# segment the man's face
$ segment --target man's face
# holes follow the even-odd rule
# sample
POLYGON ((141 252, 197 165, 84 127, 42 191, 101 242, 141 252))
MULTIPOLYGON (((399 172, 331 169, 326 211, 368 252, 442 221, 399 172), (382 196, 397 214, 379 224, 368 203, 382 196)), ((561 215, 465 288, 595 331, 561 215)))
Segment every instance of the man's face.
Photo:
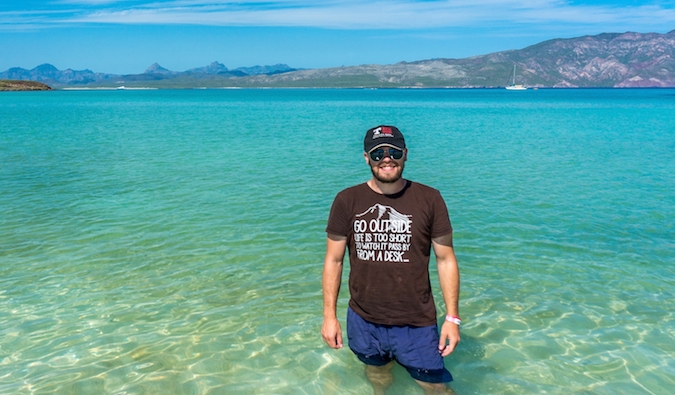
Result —
POLYGON ((364 153, 365 158, 371 169, 373 176, 379 181, 383 183, 394 183, 401 179, 404 168, 404 164, 407 158, 407 149, 403 149, 401 159, 394 159, 397 155, 397 149, 387 146, 383 146, 377 148, 369 153, 364 153), (382 158, 379 160, 374 160, 378 158, 382 158))

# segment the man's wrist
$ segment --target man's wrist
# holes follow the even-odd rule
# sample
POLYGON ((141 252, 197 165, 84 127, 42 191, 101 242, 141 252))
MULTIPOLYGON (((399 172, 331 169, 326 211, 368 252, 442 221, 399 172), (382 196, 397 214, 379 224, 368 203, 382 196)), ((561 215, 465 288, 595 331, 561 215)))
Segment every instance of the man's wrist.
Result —
POLYGON ((457 325, 458 326, 462 325, 461 324, 461 320, 459 316, 447 314, 445 319, 446 321, 457 325))
POLYGON ((328 313, 323 315, 324 320, 337 320, 337 316, 334 312, 333 314, 328 313))

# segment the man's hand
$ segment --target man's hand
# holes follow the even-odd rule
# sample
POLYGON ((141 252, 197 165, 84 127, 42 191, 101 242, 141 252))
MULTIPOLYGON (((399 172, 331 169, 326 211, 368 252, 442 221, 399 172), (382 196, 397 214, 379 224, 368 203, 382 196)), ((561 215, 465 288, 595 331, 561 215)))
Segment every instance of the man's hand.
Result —
POLYGON ((439 344, 438 348, 443 358, 447 356, 454 351, 457 345, 460 341, 460 336, 459 325, 451 322, 445 321, 441 329, 439 344))
POLYGON ((323 339, 331 348, 338 349, 343 347, 342 334, 341 327, 339 321, 334 318, 329 319, 324 319, 321 332, 323 339))
MULTIPOLYGON (((458 306, 459 296, 459 270, 452 242, 452 233, 446 235, 432 240, 433 248, 436 256, 439 278, 442 292, 448 314, 454 316, 459 316, 459 310, 458 306)), ((444 324, 442 325, 438 348, 443 358, 453 352, 460 340, 460 335, 459 326, 455 323, 444 320, 444 324)))
POLYGON ((344 255, 345 255, 347 240, 346 236, 340 236, 328 234, 327 240, 326 255, 324 262, 324 268, 322 276, 323 304, 324 318, 321 333, 324 340, 331 348, 338 349, 343 347, 341 327, 336 315, 337 303, 341 282, 344 255))

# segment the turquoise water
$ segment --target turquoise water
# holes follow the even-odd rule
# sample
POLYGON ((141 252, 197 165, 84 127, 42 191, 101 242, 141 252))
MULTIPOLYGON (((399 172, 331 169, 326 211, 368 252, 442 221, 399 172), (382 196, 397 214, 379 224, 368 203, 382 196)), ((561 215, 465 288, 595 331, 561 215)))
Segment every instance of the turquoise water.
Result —
MULTIPOLYGON (((347 349, 332 351, 321 341, 321 275, 327 214, 334 195, 343 188, 366 180, 370 174, 360 153, 365 129, 381 123, 394 123, 405 132, 410 149, 405 176, 441 189, 451 213, 461 274, 462 343, 445 363, 456 378, 452 385, 458 394, 667 394, 675 385, 675 90, 545 90, 518 92, 495 90, 163 90, 8 93, 0 94, 0 394, 364 394, 370 389, 359 362, 347 349)), ((392 394, 422 394, 403 369, 396 368, 392 394)), ((339 315, 344 318, 348 296, 346 285, 340 294, 339 315)), ((434 270, 434 289, 440 297, 434 270)))

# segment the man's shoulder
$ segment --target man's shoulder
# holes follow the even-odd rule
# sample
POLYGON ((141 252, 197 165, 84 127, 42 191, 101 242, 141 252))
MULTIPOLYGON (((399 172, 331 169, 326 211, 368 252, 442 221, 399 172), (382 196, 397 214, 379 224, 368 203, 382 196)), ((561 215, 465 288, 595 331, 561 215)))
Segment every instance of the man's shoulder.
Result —
POLYGON ((409 188, 414 191, 422 193, 435 194, 440 194, 439 190, 433 187, 417 182, 410 181, 410 185, 409 188))
POLYGON ((366 183, 361 183, 346 188, 336 194, 339 196, 346 196, 351 195, 357 193, 362 193, 364 189, 364 187, 368 188, 366 183))

